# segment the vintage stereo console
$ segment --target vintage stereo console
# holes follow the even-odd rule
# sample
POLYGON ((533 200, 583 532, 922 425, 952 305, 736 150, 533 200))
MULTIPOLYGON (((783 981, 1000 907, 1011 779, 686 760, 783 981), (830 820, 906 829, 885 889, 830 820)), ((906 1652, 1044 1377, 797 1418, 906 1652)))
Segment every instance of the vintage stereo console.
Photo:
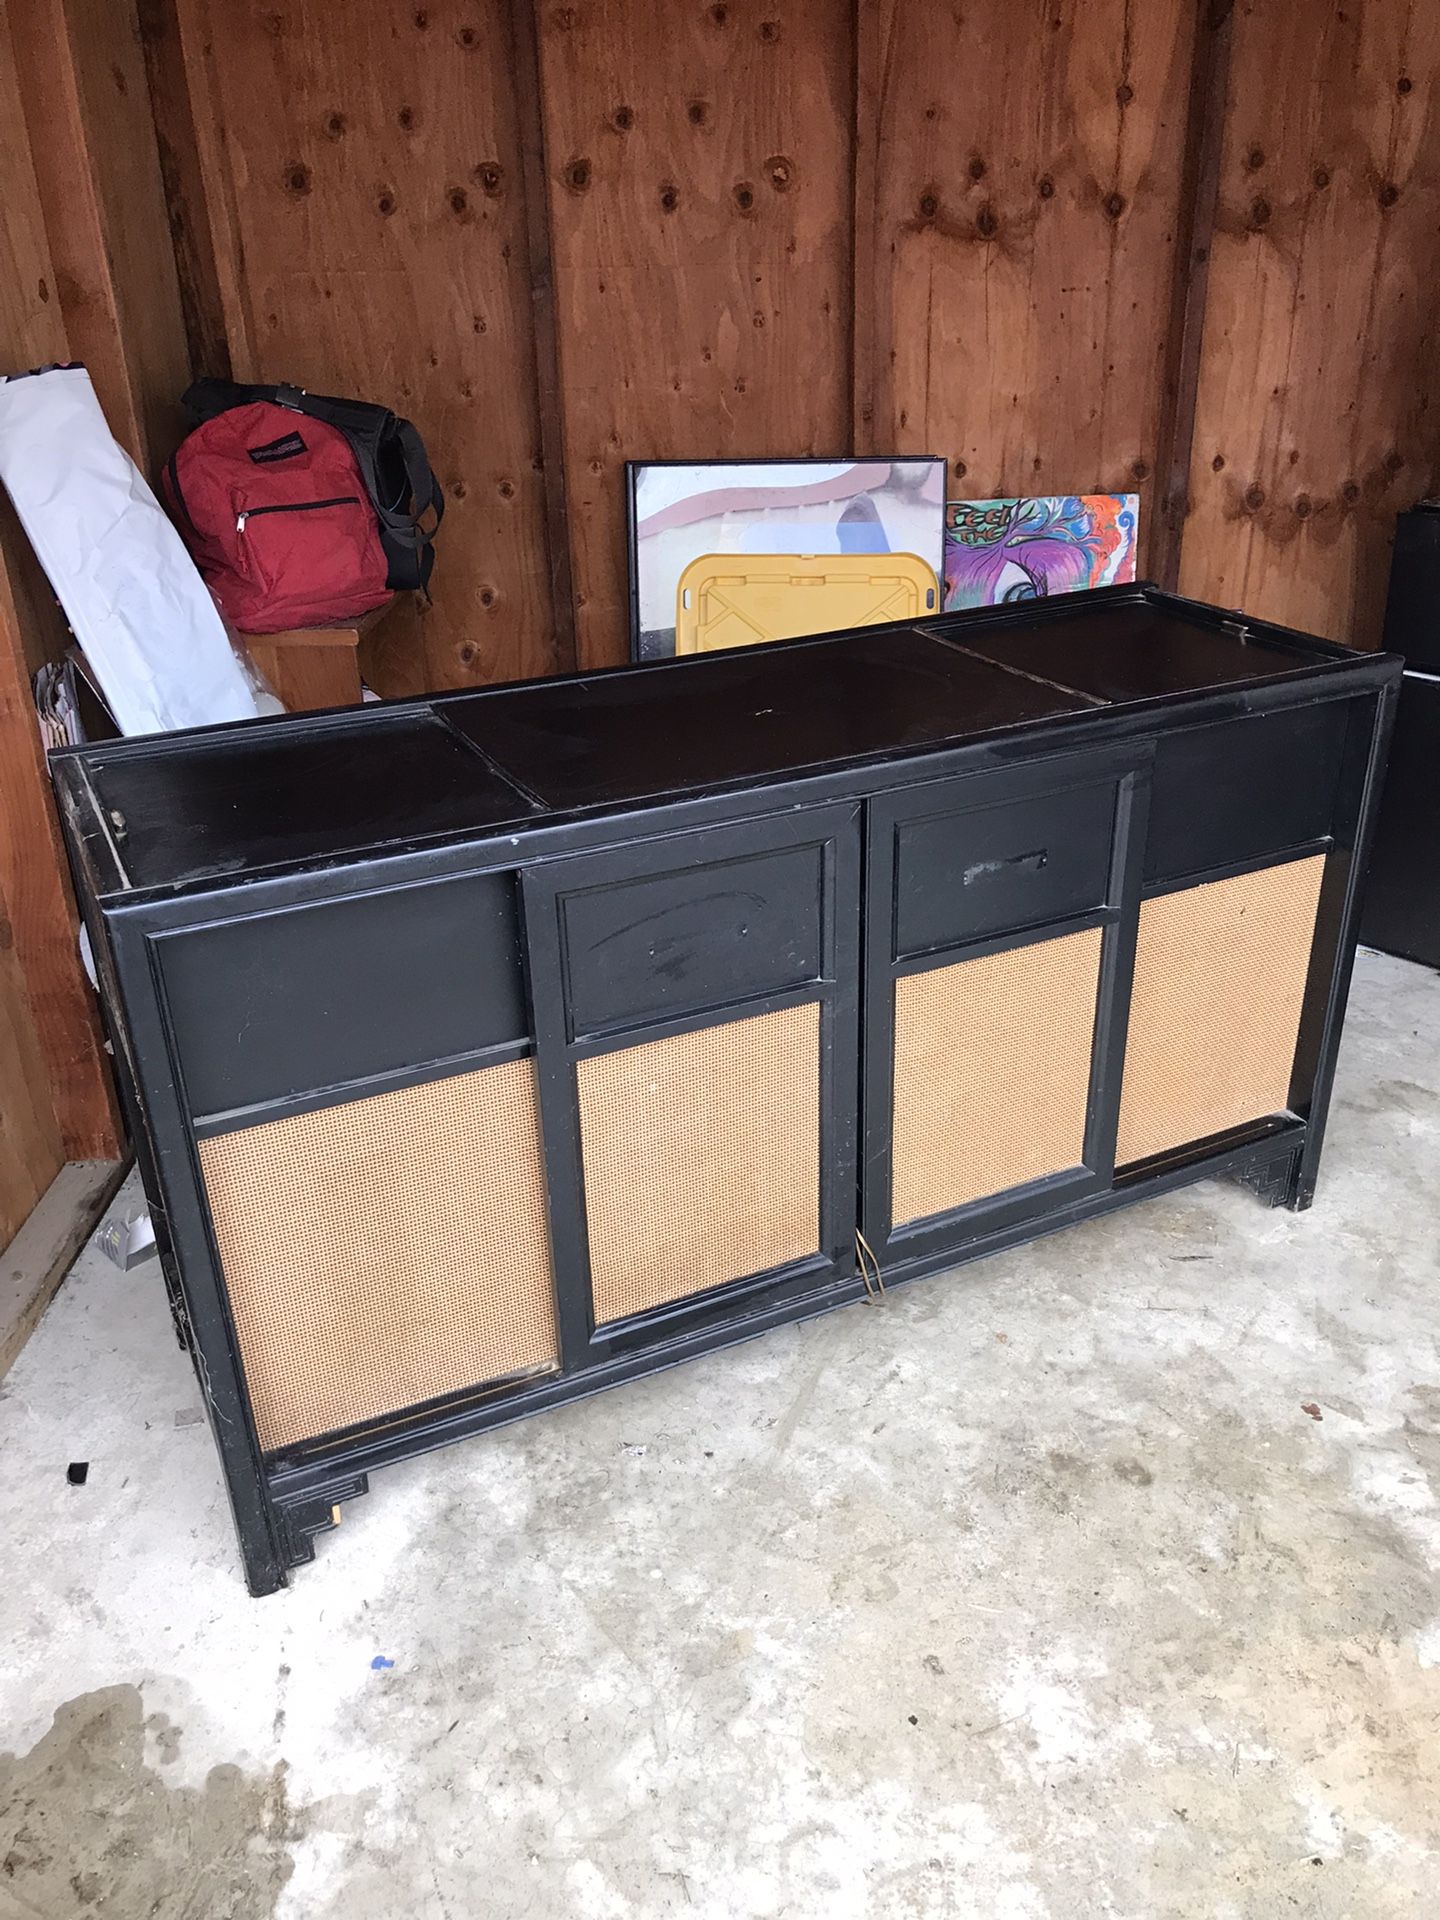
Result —
POLYGON ((1229 1175, 1294 1208, 1311 1200, 1351 963, 1358 892, 1399 667, 1138 586, 637 668, 66 751, 54 774, 181 1335, 195 1355, 253 1592, 274 1590, 375 1467, 1204 1176, 1229 1175))

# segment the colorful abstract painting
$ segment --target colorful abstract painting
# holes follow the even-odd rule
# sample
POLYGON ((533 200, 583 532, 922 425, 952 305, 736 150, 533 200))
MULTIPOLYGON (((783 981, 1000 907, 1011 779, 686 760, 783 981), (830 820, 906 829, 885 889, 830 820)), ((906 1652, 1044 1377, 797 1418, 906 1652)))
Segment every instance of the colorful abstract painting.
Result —
POLYGON ((1017 602, 1135 580, 1139 496, 1131 495, 1060 496, 949 502, 946 511, 944 610, 1017 602))

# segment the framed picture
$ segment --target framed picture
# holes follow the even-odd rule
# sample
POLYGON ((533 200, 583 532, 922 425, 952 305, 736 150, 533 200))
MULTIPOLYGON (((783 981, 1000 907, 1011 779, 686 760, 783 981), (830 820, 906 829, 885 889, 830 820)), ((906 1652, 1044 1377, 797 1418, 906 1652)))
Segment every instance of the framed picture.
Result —
POLYGON ((944 605, 945 611, 1028 600, 1135 580, 1139 496, 1131 495, 1051 496, 950 502, 946 510, 944 605))
POLYGON ((642 660, 672 657, 678 651, 698 652, 938 610, 945 531, 945 461, 931 456, 899 456, 861 460, 660 461, 626 463, 631 655, 642 660))

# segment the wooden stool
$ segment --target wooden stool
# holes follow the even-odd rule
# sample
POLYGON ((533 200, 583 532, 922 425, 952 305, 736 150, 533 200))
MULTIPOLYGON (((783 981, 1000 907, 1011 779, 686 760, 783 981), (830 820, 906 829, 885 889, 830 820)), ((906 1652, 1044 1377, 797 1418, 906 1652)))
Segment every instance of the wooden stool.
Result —
POLYGON ((359 643, 390 610, 393 601, 350 624, 317 627, 243 636, 247 652, 273 692, 288 711, 297 712, 360 704, 362 697, 358 652, 359 643))

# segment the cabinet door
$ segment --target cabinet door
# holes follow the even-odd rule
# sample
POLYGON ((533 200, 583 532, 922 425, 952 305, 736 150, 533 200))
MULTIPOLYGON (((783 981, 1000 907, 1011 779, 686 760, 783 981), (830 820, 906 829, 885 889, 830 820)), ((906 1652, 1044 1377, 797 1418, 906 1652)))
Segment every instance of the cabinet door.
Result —
POLYGON ((1339 953, 1339 933, 1374 726, 1372 702, 1332 701, 1255 715, 1163 736, 1157 746, 1119 1131, 1118 1161, 1127 1170, 1293 1115, 1310 1117, 1323 1029, 1339 953))
POLYGON ((670 836, 546 863, 525 875, 525 910, 566 1366, 575 1366, 814 1288, 854 1273, 858 1021, 859 809, 845 806, 670 836))
POLYGON ((1140 753, 1067 756, 1011 772, 958 778, 885 797, 871 804, 867 863, 864 1232, 878 1255, 898 1260, 958 1245, 1107 1185, 1113 1172, 1124 1018, 1133 961, 1148 774, 1140 753))

